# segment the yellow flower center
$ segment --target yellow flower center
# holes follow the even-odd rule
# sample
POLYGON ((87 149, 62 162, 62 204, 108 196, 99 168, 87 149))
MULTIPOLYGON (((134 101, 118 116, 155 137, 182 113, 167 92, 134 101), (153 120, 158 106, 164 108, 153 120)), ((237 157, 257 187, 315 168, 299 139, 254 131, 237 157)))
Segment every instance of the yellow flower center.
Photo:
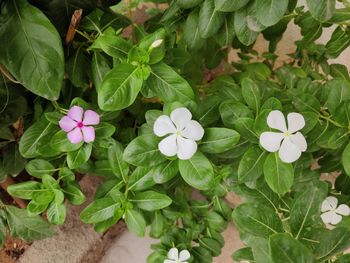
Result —
POLYGON ((285 133, 284 131, 284 136, 287 137, 291 135, 287 130, 285 133))

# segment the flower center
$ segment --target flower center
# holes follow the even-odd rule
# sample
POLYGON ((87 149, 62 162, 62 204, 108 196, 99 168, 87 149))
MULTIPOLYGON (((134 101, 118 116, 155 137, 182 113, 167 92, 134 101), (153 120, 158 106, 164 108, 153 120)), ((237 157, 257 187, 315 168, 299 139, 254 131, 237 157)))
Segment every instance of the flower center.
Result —
POLYGON ((176 136, 181 136, 181 131, 177 131, 175 132, 176 136))
POLYGON ((78 128, 82 128, 84 126, 83 123, 84 122, 78 122, 77 125, 78 128))
POLYGON ((284 136, 287 137, 291 135, 287 130, 285 133, 284 131, 284 136))

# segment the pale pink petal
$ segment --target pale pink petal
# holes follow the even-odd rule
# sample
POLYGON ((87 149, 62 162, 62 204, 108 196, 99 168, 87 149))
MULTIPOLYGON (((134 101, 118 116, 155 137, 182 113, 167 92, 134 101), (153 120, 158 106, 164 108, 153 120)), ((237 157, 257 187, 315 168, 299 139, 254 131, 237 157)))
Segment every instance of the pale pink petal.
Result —
POLYGON ((69 117, 68 116, 64 116, 64 118, 63 116, 59 122, 59 126, 62 127, 60 128, 66 132, 68 132, 72 130, 76 127, 77 127, 77 122, 73 120, 69 117))
POLYGON ((283 132, 286 132, 287 130, 285 119, 285 118, 282 112, 278 110, 275 110, 270 112, 267 118, 267 123, 270 128, 277 129, 283 132))
POLYGON ((296 145, 292 143, 289 137, 285 137, 285 138, 282 143, 279 152, 279 156, 282 161, 286 163, 291 163, 297 160, 298 160, 301 155, 302 152, 301 151, 296 145))
POLYGON ((297 145, 299 149, 303 152, 305 152, 307 148, 307 143, 304 136, 299 132, 296 133, 289 136, 291 141, 292 141, 293 144, 297 145))
POLYGON ((341 204, 335 211, 336 213, 341 215, 346 216, 350 215, 350 210, 349 206, 345 205, 346 204, 341 204))
POLYGON ((330 196, 328 197, 322 202, 321 209, 322 212, 328 211, 336 208, 338 203, 338 199, 336 197, 330 196))
POLYGON ((162 154, 163 154, 170 157, 173 156, 175 156, 178 150, 177 144, 176 141, 177 136, 174 134, 165 138, 158 144, 158 148, 162 154))
POLYGON ((341 223, 342 218, 343 217, 335 213, 332 214, 332 219, 330 223, 333 225, 335 225, 339 223, 340 221, 341 223))
POLYGON ((178 158, 182 160, 186 160, 191 159, 194 154, 196 153, 197 149, 197 145, 195 141, 193 140, 184 138, 180 136, 177 137, 178 150, 177 154, 178 158))
POLYGON ((333 215, 336 213, 333 211, 328 211, 328 212, 321 214, 321 218, 324 223, 327 224, 331 223, 333 218, 333 215))
POLYGON ((178 131, 179 130, 183 130, 189 121, 191 120, 192 116, 191 112, 186 108, 182 107, 183 108, 178 108, 172 111, 171 115, 170 116, 171 119, 174 123, 178 131))
POLYGON ((68 138, 70 142, 74 144, 78 144, 78 143, 82 142, 83 138, 83 136, 80 128, 75 128, 74 130, 70 131, 67 135, 68 138))
POLYGON ((181 135, 186 138, 196 140, 201 140, 204 134, 204 130, 198 121, 190 120, 186 125, 183 131, 181 131, 181 135))
POLYGON ((168 255, 168 259, 171 259, 176 261, 180 259, 178 257, 178 253, 179 253, 177 248, 171 248, 169 251, 167 257, 168 255))
POLYGON ((100 120, 100 116, 94 111, 90 110, 86 110, 88 111, 85 111, 84 115, 83 124, 86 125, 95 125, 99 124, 100 120))
POLYGON ((266 150, 270 152, 275 152, 279 150, 281 146, 281 141, 282 141, 284 137, 283 133, 271 132, 263 132, 260 136, 259 141, 261 146, 266 150))
POLYGON ((158 117, 155 122, 153 128, 154 134, 160 137, 164 136, 171 133, 175 133, 176 131, 176 129, 173 123, 169 117, 165 115, 161 115, 163 116, 158 117))
POLYGON ((67 116, 74 120, 78 122, 81 122, 83 117, 83 113, 84 109, 79 106, 73 106, 68 112, 67 116))
POLYGON ((288 125, 288 129, 289 133, 293 133, 300 130, 305 126, 305 122, 304 118, 301 114, 297 113, 290 113, 287 115, 288 125))
POLYGON ((93 142, 95 139, 95 134, 94 127, 90 126, 84 126, 83 128, 82 126, 82 130, 81 128, 83 134, 84 140, 87 143, 93 142))
POLYGON ((183 250, 180 252, 179 259, 181 262, 182 262, 189 259, 190 258, 190 254, 188 250, 183 250))

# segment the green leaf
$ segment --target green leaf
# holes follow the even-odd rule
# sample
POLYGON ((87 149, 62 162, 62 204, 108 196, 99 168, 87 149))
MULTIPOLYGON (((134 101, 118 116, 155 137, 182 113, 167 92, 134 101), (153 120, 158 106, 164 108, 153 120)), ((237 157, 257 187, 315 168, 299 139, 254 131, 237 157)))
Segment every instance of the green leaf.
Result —
POLYGON ((200 49, 203 45, 204 41, 201 37, 199 31, 199 15, 197 10, 193 10, 189 15, 186 20, 184 27, 184 38, 189 50, 196 50, 200 49))
POLYGON ((232 148, 237 144, 240 139, 240 135, 235 131, 230 129, 224 128, 206 128, 205 131, 204 136, 200 145, 200 150, 204 152, 211 153, 221 153, 231 149, 232 148))
POLYGON ((158 148, 159 138, 152 134, 148 134, 144 135, 138 137, 131 141, 124 151, 123 157, 125 161, 133 165, 138 166, 153 166, 162 163, 167 159, 160 152, 158 148))
POLYGON ((253 114, 251 111, 247 106, 242 103, 231 100, 227 100, 222 103, 219 108, 220 114, 223 122, 226 127, 233 128, 235 125, 237 120, 243 117, 253 118, 253 114))
POLYGON ((349 248, 350 244, 350 230, 343 228, 339 227, 325 233, 322 233, 319 240, 320 242, 316 246, 314 252, 319 262, 323 262, 337 254, 344 251, 349 248))
POLYGON ((306 0, 309 9, 313 17, 318 20, 322 22, 329 20, 333 15, 335 11, 336 0, 306 0))
POLYGON ((19 152, 17 144, 13 143, 11 143, 4 149, 3 162, 3 169, 5 173, 5 174, 10 175, 14 177, 20 174, 20 173, 24 168, 26 163, 26 159, 22 157, 20 153, 19 152))
POLYGON ((4 247, 3 246, 6 240, 7 234, 7 224, 5 220, 7 219, 0 216, 0 247, 4 247))
POLYGON ((342 161, 343 167, 347 175, 350 176, 350 160, 349 162, 350 158, 350 142, 345 148, 342 155, 342 161))
POLYGON ((224 21, 225 14, 221 12, 218 11, 215 7, 214 0, 205 0, 201 7, 199 15, 199 32, 202 38, 207 38, 214 35, 219 29, 224 21))
POLYGON ((55 167, 49 162, 45 160, 41 159, 35 159, 28 162, 25 167, 26 171, 31 175, 38 178, 42 178, 43 175, 52 175, 55 171, 55 167))
POLYGON ((68 139, 67 137, 67 133, 62 130, 59 131, 53 135, 50 141, 50 146, 55 149, 56 149, 61 152, 66 152, 75 151, 80 148, 83 144, 83 142, 76 144, 71 143, 68 139))
POLYGON ((178 161, 177 159, 175 160, 171 160, 158 165, 153 167, 152 168, 149 172, 150 173, 153 175, 154 182, 158 184, 162 184, 166 182, 167 182, 177 175, 177 174, 179 170, 178 165, 178 161))
POLYGON ((186 9, 194 7, 200 4, 203 0, 179 0, 175 3, 181 8, 186 9))
POLYGON ((90 61, 86 56, 84 53, 84 50, 81 45, 77 50, 73 51, 73 53, 68 59, 67 57, 65 68, 67 74, 70 80, 75 87, 78 87, 84 89, 89 87, 89 78, 88 73, 90 69, 90 61))
POLYGON ((142 86, 143 80, 138 67, 133 66, 129 64, 123 63, 114 68, 106 74, 104 78, 98 91, 98 104, 101 109, 105 111, 115 111, 123 109, 131 105, 135 100, 142 86))
POLYGON ((289 1, 287 0, 257 0, 256 4, 257 16, 257 17, 261 23, 265 26, 271 26, 279 22, 283 17, 287 10, 289 1))
POLYGON ((252 146, 245 152, 240 162, 239 161, 238 172, 238 178, 240 182, 250 182, 254 181, 260 177, 262 175, 263 171, 263 167, 266 156, 266 153, 259 148, 261 147, 256 146, 252 146))
POLYGON ((179 167, 180 173, 183 179, 190 185, 200 190, 206 190, 210 189, 212 183, 214 178, 214 171, 212 166, 210 162, 201 152, 197 152, 191 159, 187 160, 179 160, 179 167))
POLYGON ((163 63, 159 63, 151 66, 152 69, 151 74, 147 81, 147 88, 151 91, 154 96, 158 96, 165 102, 172 102, 177 101, 185 103, 194 100, 194 94, 192 89, 188 82, 179 75, 169 66, 163 63))
POLYGON ((47 215, 48 221, 54 224, 59 225, 64 223, 66 216, 66 206, 62 203, 51 202, 47 210, 47 215))
POLYGON ((92 143, 88 143, 90 144, 85 144, 77 150, 76 151, 72 151, 67 153, 67 163, 69 168, 71 169, 75 169, 79 167, 81 165, 85 163, 89 160, 91 154, 92 148, 92 143))
POLYGON ((253 31, 249 28, 248 23, 249 9, 250 5, 239 10, 235 13, 234 20, 235 29, 236 35, 240 42, 245 45, 248 46, 254 43, 257 38, 259 34, 259 32, 253 31))
POLYGON ((42 118, 27 129, 21 138, 19 144, 19 150, 22 156, 26 158, 34 158, 40 155, 37 152, 40 141, 44 136, 48 134, 53 124, 47 121, 45 117, 42 117, 42 118))
POLYGON ((244 261, 254 261, 254 257, 252 251, 253 250, 249 247, 245 247, 235 251, 232 255, 231 258, 236 261, 239 262, 246 260, 244 261))
POLYGON ((242 94, 244 99, 250 108, 257 112, 259 111, 261 101, 261 97, 259 88, 256 83, 252 79, 246 78, 242 80, 242 94))
POLYGON ((29 200, 33 199, 33 196, 36 192, 41 191, 46 191, 44 190, 40 190, 42 184, 38 182, 32 181, 26 181, 28 182, 24 182, 11 185, 7 188, 7 192, 12 196, 23 199, 29 200))
POLYGON ((227 12, 231 12, 236 11, 240 9, 246 5, 250 0, 215 0, 215 8, 220 11, 227 12))
POLYGON ((92 80, 97 90, 97 92, 100 88, 100 87, 105 75, 111 70, 111 64, 107 58, 100 52, 97 51, 93 53, 92 58, 91 66, 92 72, 92 80))
POLYGON ((118 142, 113 140, 113 144, 109 147, 108 152, 108 160, 114 174, 120 178, 124 178, 123 179, 125 182, 127 177, 128 177, 129 167, 128 163, 123 159, 123 146, 118 142))
POLYGON ((156 211, 154 214, 154 215, 150 228, 150 236, 153 238, 160 238, 165 228, 165 225, 166 221, 164 217, 160 211, 156 211))
POLYGON ((71 204, 75 205, 79 205, 85 202, 86 198, 84 194, 82 193, 78 184, 74 182, 70 183, 64 187, 63 188, 64 193, 66 198, 68 199, 71 204))
POLYGON ((221 247, 218 241, 212 238, 204 237, 199 239, 199 243, 202 247, 206 248, 210 252, 213 257, 219 256, 221 252, 221 247))
POLYGON ((283 195, 288 192, 293 184, 294 176, 294 172, 292 164, 282 162, 278 156, 278 153, 270 153, 267 157, 264 163, 264 176, 266 181, 272 190, 278 194, 283 195))
POLYGON ((147 167, 137 167, 130 176, 128 182, 128 184, 129 190, 140 191, 147 189, 151 187, 156 184, 154 180, 153 179, 153 173, 151 168, 147 167))
POLYGON ((224 21, 222 25, 215 35, 214 36, 215 39, 218 44, 222 47, 231 47, 232 43, 233 40, 235 36, 234 25, 234 13, 230 13, 232 14, 227 14, 224 19, 224 21))
POLYGON ((31 242, 35 240, 42 239, 53 236, 54 232, 51 225, 39 216, 35 215, 29 215, 25 209, 20 209, 13 206, 6 206, 7 217, 7 221, 11 232, 11 236, 15 237, 19 237, 23 239, 28 242, 31 242))
POLYGON ((0 39, 5 39, 8 41, 2 41, 0 45, 0 64, 4 65, 18 81, 30 91, 49 100, 57 100, 63 83, 64 67, 64 59, 63 50, 60 37, 54 26, 50 22, 49 20, 41 11, 24 0, 12 1, 8 1, 2 5, 0 35, 0 39))
POLYGON ((170 205, 172 202, 171 198, 170 198, 166 195, 158 193, 154 191, 145 191, 147 192, 142 192, 136 193, 136 194, 130 201, 134 203, 140 208, 144 210, 149 211, 159 210, 164 208, 170 205))
POLYGON ((281 220, 275 212, 271 209, 261 204, 251 203, 244 203, 235 208, 232 214, 232 217, 238 228, 253 235, 267 238, 271 235, 283 231, 282 224, 281 220))
POLYGON ((285 233, 276 234, 271 236, 269 241, 271 250, 271 256, 274 263, 297 263, 295 262, 302 263, 311 263, 315 262, 315 258, 309 249, 301 243, 293 238, 289 235, 285 233))
POLYGON ((120 207, 120 204, 115 202, 111 197, 106 197, 104 198, 98 199, 94 201, 90 204, 82 211, 80 215, 80 219, 85 223, 96 223, 101 222, 110 218, 114 215, 115 211, 120 207))
POLYGON ((271 263, 272 261, 271 257, 270 252, 269 240, 264 238, 253 236, 249 236, 249 237, 246 241, 247 245, 249 245, 252 249, 253 255, 256 260, 256 263, 271 263))
POLYGON ((329 94, 327 100, 327 105, 329 110, 331 114, 336 116, 337 114, 337 108, 341 102, 345 101, 350 99, 350 85, 348 81, 341 79, 334 79, 328 82, 327 81, 326 86, 329 90, 329 94))
POLYGON ((146 227, 146 223, 144 218, 141 213, 136 210, 132 209, 128 209, 130 210, 126 210, 125 215, 125 222, 127 226, 129 231, 137 235, 138 236, 143 236, 145 235, 146 227))

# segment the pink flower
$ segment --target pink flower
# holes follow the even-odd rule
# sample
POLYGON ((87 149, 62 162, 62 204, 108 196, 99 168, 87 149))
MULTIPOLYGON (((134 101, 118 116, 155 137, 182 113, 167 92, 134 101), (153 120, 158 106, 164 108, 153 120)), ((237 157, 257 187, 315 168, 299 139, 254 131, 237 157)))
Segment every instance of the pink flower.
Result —
POLYGON ((89 125, 96 125, 100 123, 100 118, 98 114, 92 110, 88 110, 84 112, 83 108, 77 106, 73 106, 68 112, 67 116, 62 117, 60 121, 59 120, 59 125, 61 129, 68 133, 67 136, 70 142, 74 144, 78 144, 84 140, 87 144, 95 140, 95 131, 93 127, 89 125))

